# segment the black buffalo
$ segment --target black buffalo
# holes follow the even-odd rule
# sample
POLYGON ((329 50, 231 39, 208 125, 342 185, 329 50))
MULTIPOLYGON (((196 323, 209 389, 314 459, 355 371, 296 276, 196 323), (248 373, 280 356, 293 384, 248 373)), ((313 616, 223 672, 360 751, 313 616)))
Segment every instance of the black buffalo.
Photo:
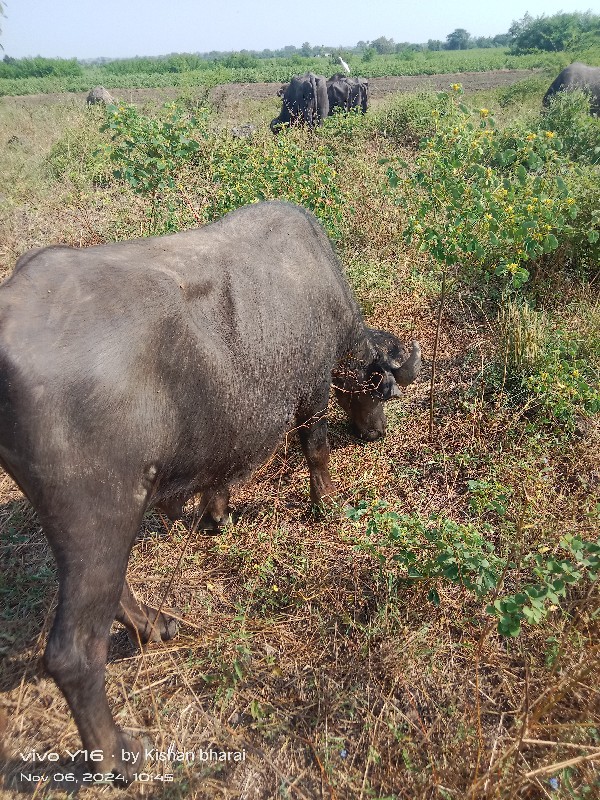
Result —
POLYGON ((588 93, 590 97, 590 114, 600 114, 600 67, 594 67, 578 62, 574 62, 561 71, 549 88, 543 98, 543 106, 548 107, 552 98, 560 91, 582 90, 588 93))
POLYGON ((111 622, 117 618, 141 641, 168 639, 176 632, 175 620, 135 601, 126 581, 127 560, 146 509, 157 504, 176 516, 187 499, 200 492, 209 521, 218 523, 227 513, 229 486, 246 477, 272 453, 291 426, 296 426, 309 468, 311 500, 317 505, 335 492, 329 473, 326 410, 331 384, 360 436, 371 441, 385 434, 384 404, 420 372, 420 348, 415 342, 409 354, 393 334, 366 328, 326 234, 312 215, 294 205, 271 201, 245 207, 206 227, 168 236, 85 248, 49 247, 22 255, 13 274, 0 289, 0 461, 35 507, 58 564, 59 604, 45 652, 45 665, 68 700, 86 750, 102 750, 104 760, 93 764, 95 772, 113 772, 130 780, 133 766, 122 757, 122 749, 138 755, 141 747, 115 726, 105 694, 104 675, 111 622))
POLYGON ((307 125, 311 128, 321 125, 323 120, 329 115, 329 104, 327 90, 327 82, 325 77, 308 72, 303 75, 293 77, 288 85, 282 86, 278 93, 282 98, 282 109, 278 117, 272 120, 270 125, 272 132, 277 133, 286 124, 290 126, 307 125))
POLYGON ((366 113, 368 105, 368 79, 357 77, 349 77, 346 75, 336 74, 327 81, 327 90, 329 102, 329 113, 332 114, 337 107, 345 111, 354 110, 360 110, 363 114, 366 113))

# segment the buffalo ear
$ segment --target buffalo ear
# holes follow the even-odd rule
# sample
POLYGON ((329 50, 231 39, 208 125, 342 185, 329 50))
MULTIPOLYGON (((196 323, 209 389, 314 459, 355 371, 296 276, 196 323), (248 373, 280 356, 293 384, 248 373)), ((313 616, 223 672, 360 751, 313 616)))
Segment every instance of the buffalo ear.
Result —
POLYGON ((374 392, 377 397, 384 401, 401 396, 400 391, 393 373, 387 370, 375 369, 371 376, 371 382, 374 388, 374 392))
POLYGON ((418 342, 413 341, 410 356, 401 364, 390 362, 395 379, 398 385, 405 387, 414 381, 418 375, 421 369, 421 349, 418 342))

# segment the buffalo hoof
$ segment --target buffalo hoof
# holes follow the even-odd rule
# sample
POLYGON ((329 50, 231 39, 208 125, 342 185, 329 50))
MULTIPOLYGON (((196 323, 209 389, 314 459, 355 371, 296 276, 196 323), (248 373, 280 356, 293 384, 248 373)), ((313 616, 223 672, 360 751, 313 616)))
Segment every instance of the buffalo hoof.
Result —
POLYGON ((170 640, 177 635, 179 628, 179 623, 175 618, 165 613, 161 612, 157 614, 156 610, 146 606, 145 611, 147 617, 147 621, 145 625, 135 628, 135 630, 129 632, 130 638, 134 644, 140 644, 144 645, 150 642, 159 643, 170 640))
POLYGON ((198 524, 197 530, 206 535, 213 536, 222 534, 226 528, 234 524, 240 516, 234 513, 229 509, 220 519, 216 519, 211 513, 205 513, 201 518, 198 524))
POLYGON ((327 517, 332 518, 343 517, 348 506, 343 500, 339 494, 329 494, 322 497, 318 503, 312 502, 311 507, 312 514, 319 518, 327 517))
POLYGON ((117 752, 113 754, 111 769, 105 773, 105 783, 110 784, 118 788, 126 788, 135 778, 137 773, 142 772, 145 761, 143 747, 137 740, 121 732, 119 734, 117 752))

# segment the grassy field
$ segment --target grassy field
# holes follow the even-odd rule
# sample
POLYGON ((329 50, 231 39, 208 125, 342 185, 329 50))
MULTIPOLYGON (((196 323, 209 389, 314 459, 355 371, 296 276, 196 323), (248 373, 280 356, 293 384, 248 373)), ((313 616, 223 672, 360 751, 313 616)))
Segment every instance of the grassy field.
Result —
MULTIPOLYGON (((422 376, 398 401, 388 404, 388 435, 382 442, 360 445, 351 435, 339 409, 330 408, 333 477, 342 500, 358 510, 349 517, 341 508, 322 517, 309 510, 308 472, 295 437, 290 436, 248 483, 235 489, 233 503, 237 522, 218 537, 190 535, 184 525, 150 513, 134 549, 128 575, 135 593, 144 601, 178 609, 182 630, 176 640, 139 652, 115 625, 107 670, 107 692, 118 723, 153 748, 189 753, 179 764, 149 759, 145 778, 124 790, 122 797, 176 798, 512 799, 600 797, 599 592, 592 559, 588 569, 564 535, 597 541, 600 516, 600 426, 596 412, 600 368, 597 232, 599 122, 575 115, 557 131, 539 117, 546 82, 537 76, 512 86, 444 99, 430 92, 375 101, 366 117, 333 118, 317 133, 292 130, 275 140, 267 122, 279 112, 276 95, 269 99, 207 95, 189 87, 176 108, 157 110, 156 103, 108 112, 65 100, 63 103, 0 103, 0 274, 9 275, 18 256, 32 247, 58 242, 80 247, 203 224, 244 202, 279 196, 312 207, 333 239, 369 324, 420 340, 425 358, 422 376), (477 183, 458 193, 463 162, 445 163, 449 175, 438 181, 436 167, 453 148, 470 149, 493 113, 502 138, 502 159, 520 151, 521 141, 541 143, 528 169, 541 175, 546 163, 563 175, 555 194, 516 171, 512 205, 496 205, 500 229, 468 216, 477 183), (426 200, 427 180, 448 194, 439 210, 427 209, 420 228, 442 230, 445 246, 463 247, 455 263, 441 263, 414 226, 426 200), (498 622, 511 626, 510 607, 487 607, 562 575, 553 594, 519 617, 519 635, 498 633, 498 622), (540 250, 526 258, 518 242, 535 249, 537 229, 515 222, 519 185, 554 217, 539 235, 540 250), (249 138, 232 138, 231 127, 248 123, 257 127, 249 138), (465 226, 485 244, 485 253, 469 250, 465 226), (457 106, 464 101, 478 110, 470 123, 457 106), (435 395, 431 412, 429 387, 435 349, 435 395), (230 753, 230 761, 209 761, 208 752, 230 753), (431 152, 416 147, 422 135, 431 135, 431 152), (529 280, 517 287, 518 269, 528 267, 529 280), (151 134, 159 150, 143 150, 151 134), (547 150, 561 136, 564 150, 547 150)), ((13 482, 0 473, 0 762, 4 781, 1 798, 32 792, 36 798, 65 797, 59 784, 28 790, 19 753, 65 752, 81 746, 62 694, 44 673, 40 661, 58 590, 54 563, 34 514, 13 482)), ((477 140, 479 162, 506 168, 477 140)), ((86 797, 101 797, 105 787, 88 787, 86 797)))
MULTIPOLYGON (((60 92, 83 92, 98 84, 115 89, 174 87, 182 89, 199 86, 211 86, 233 82, 273 82, 288 81, 292 76, 310 70, 328 76, 340 70, 336 55, 329 57, 312 58, 297 56, 286 58, 260 59, 235 56, 222 60, 203 60, 191 57, 193 63, 183 55, 167 59, 141 59, 119 60, 100 66, 83 67, 66 61, 61 71, 59 62, 55 73, 45 74, 43 68, 37 71, 41 74, 24 77, 13 76, 14 69, 9 65, 0 65, 0 96, 60 92)), ((572 60, 578 59, 594 65, 598 60, 597 49, 576 54, 539 52, 535 54, 511 55, 505 47, 452 51, 407 51, 391 55, 372 55, 368 59, 346 54, 353 75, 368 77, 424 75, 459 72, 480 72, 498 69, 545 69, 556 74, 572 60)))

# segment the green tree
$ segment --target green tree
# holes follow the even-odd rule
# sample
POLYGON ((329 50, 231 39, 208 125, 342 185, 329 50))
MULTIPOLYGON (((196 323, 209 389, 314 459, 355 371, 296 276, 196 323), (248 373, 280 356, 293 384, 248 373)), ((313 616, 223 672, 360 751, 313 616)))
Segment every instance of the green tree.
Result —
POLYGON ((456 29, 446 37, 447 41, 446 45, 446 49, 453 50, 460 50, 469 48, 470 36, 469 32, 464 29, 456 29))
POLYGON ((560 12, 549 17, 543 15, 533 19, 528 13, 520 21, 514 21, 509 30, 511 53, 520 54, 539 50, 556 52, 572 49, 582 45, 586 39, 593 39, 597 45, 600 41, 600 16, 587 12, 583 13, 579 12, 567 13, 560 12))
POLYGON ((390 54, 395 52, 395 44, 393 39, 388 39, 382 36, 375 40, 370 43, 370 47, 375 49, 379 54, 390 54))

